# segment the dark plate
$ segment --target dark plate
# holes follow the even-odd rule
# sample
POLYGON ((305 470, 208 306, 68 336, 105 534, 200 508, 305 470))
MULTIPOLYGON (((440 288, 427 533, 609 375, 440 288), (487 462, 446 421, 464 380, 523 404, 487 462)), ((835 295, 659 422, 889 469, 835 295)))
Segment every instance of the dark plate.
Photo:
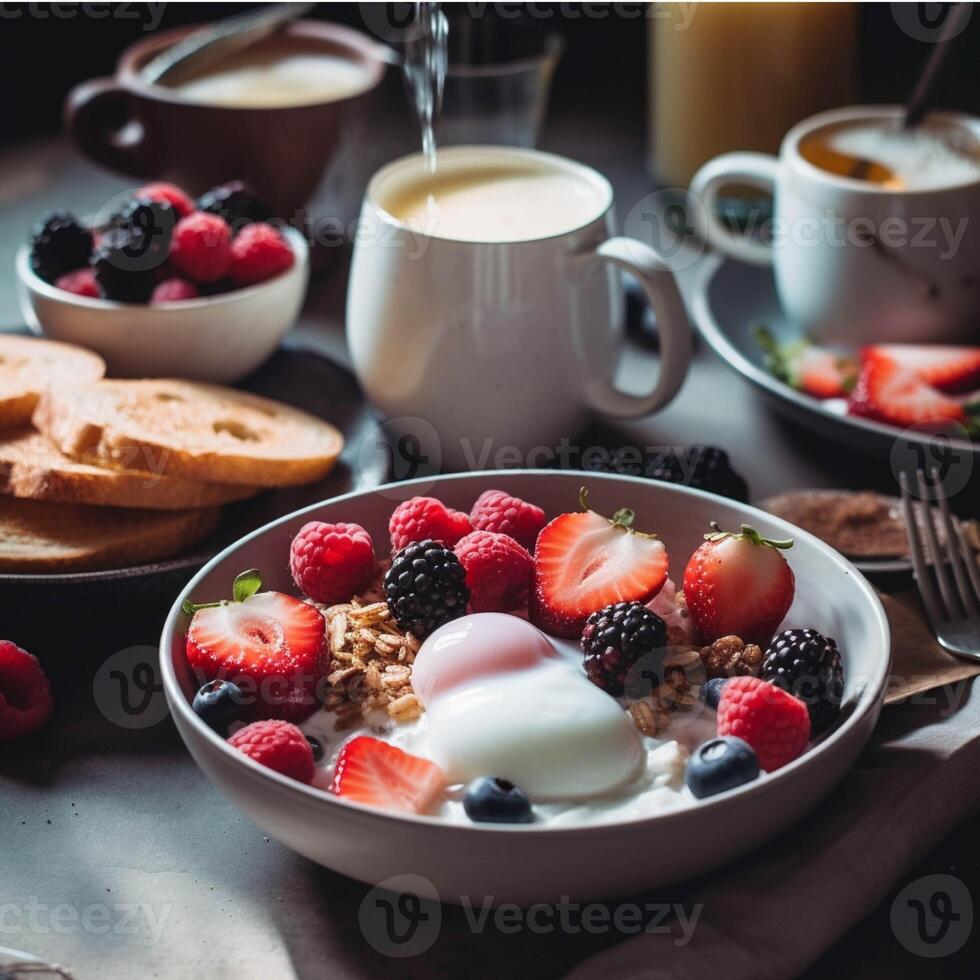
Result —
MULTIPOLYGON (((778 379, 765 367, 763 354, 753 336, 754 328, 761 324, 767 326, 781 344, 797 340, 803 335, 800 326, 787 319, 780 306, 772 270, 711 255, 700 261, 691 297, 691 314, 699 332, 719 356, 768 396, 779 411, 820 435, 859 452, 906 465, 932 459, 937 445, 936 438, 927 434, 896 428, 833 410, 830 402, 822 402, 798 391, 778 379)), ((941 444, 954 452, 970 454, 975 462, 980 460, 980 445, 965 439, 948 439, 941 444)))
POLYGON ((53 613, 110 615, 121 607, 165 608, 171 598, 207 560, 248 532, 294 510, 331 497, 384 482, 387 475, 383 454, 373 451, 371 436, 378 432, 358 384, 348 372, 325 357, 306 349, 284 346, 266 364, 237 387, 293 405, 332 422, 345 436, 344 452, 334 468, 322 481, 304 486, 263 492, 254 498, 224 506, 218 530, 186 554, 167 560, 139 566, 100 571, 56 574, 0 574, 0 606, 6 626, 11 618, 28 621, 36 628, 53 613))

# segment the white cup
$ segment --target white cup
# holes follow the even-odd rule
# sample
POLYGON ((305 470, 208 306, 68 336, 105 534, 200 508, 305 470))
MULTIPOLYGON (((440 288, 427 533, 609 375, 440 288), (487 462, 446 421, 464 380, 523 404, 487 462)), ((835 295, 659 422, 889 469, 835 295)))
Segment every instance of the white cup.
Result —
MULTIPOLYGON (((817 339, 854 345, 876 342, 956 342, 976 339, 980 322, 980 179, 954 181, 938 189, 891 189, 863 180, 837 175, 816 166, 800 155, 800 141, 824 127, 860 121, 899 121, 904 109, 896 106, 855 106, 818 114, 796 125, 783 139, 778 158, 758 153, 728 153, 711 160, 698 171, 691 182, 691 219, 702 238, 723 253, 752 263, 773 266, 778 293, 786 314, 817 339), (717 216, 717 199, 724 185, 749 185, 774 196, 771 246, 751 234, 734 234, 717 216)), ((980 139, 980 119, 956 113, 933 113, 930 119, 963 127, 980 139)))
POLYGON ((459 241, 413 230, 387 212, 382 202, 426 173, 422 154, 402 158, 380 169, 368 184, 355 243, 347 300, 347 338, 354 369, 369 399, 390 418, 390 435, 433 432, 438 445, 422 445, 422 454, 449 469, 543 464, 550 449, 577 435, 591 411, 618 419, 646 416, 665 406, 680 389, 690 360, 690 327, 672 274, 649 246, 634 239, 612 236, 613 189, 598 172, 562 157, 519 148, 462 145, 438 150, 439 175, 523 161, 559 170, 593 186, 596 200, 595 217, 567 232, 518 241, 459 241), (661 351, 659 376, 651 393, 637 396, 617 389, 612 382, 623 344, 623 294, 618 269, 625 269, 641 282, 658 318, 661 351))

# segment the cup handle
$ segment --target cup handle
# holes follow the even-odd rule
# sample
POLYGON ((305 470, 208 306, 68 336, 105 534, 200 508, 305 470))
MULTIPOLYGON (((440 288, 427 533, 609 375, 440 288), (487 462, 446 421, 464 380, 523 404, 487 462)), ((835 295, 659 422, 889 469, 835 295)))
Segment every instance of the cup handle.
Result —
POLYGON ((64 115, 65 126, 72 140, 81 152, 97 163, 123 174, 141 177, 149 177, 154 175, 147 159, 145 137, 142 125, 130 115, 130 93, 113 78, 100 78, 85 82, 72 89, 65 102, 64 115))
POLYGON ((721 155, 713 159, 699 169, 690 183, 690 193, 695 199, 688 208, 690 218, 699 237, 714 248, 733 258, 759 265, 771 265, 773 260, 772 248, 747 236, 736 236, 717 218, 717 197, 721 187, 735 183, 755 188, 772 195, 775 186, 778 164, 777 158, 766 154, 746 152, 734 152, 721 155))
POLYGON ((601 243, 596 249, 575 256, 586 265, 596 261, 607 262, 630 273, 640 282, 655 313, 659 330, 660 346, 660 369, 656 386, 649 394, 637 396, 621 391, 604 379, 596 379, 587 390, 588 401, 593 409, 609 417, 620 419, 634 419, 654 413, 671 401, 679 390, 686 376, 691 356, 692 343, 691 330, 684 304, 671 271, 650 246, 636 239, 625 237, 613 237, 601 243))

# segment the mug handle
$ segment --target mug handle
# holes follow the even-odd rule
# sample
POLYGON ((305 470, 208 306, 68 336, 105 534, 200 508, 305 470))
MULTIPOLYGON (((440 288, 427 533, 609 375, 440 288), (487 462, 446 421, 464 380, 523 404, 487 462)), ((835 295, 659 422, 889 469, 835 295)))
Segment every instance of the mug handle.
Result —
POLYGON ((717 198, 721 187, 735 183, 755 188, 771 195, 774 191, 778 165, 777 158, 766 154, 747 152, 734 152, 718 156, 701 167, 690 181, 690 194, 697 199, 688 209, 689 216, 699 237, 714 248, 733 258, 763 266, 773 264, 772 247, 749 238, 733 234, 717 216, 717 198))
POLYGON ((636 239, 621 236, 607 239, 594 249, 577 255, 576 259, 589 266, 597 261, 609 263, 632 274, 640 283, 656 316, 660 341, 660 368, 657 383, 649 394, 637 396, 621 391, 604 379, 596 379, 587 390, 587 398, 593 409, 609 417, 620 419, 634 419, 654 413, 671 401, 679 390, 686 376, 691 357, 692 337, 686 310, 672 273, 652 247, 636 239))
POLYGON ((122 174, 143 177, 154 176, 146 154, 145 133, 141 124, 130 115, 130 93, 113 78, 99 78, 82 83, 71 90, 65 102, 64 119, 69 136, 81 152, 95 162, 122 174))

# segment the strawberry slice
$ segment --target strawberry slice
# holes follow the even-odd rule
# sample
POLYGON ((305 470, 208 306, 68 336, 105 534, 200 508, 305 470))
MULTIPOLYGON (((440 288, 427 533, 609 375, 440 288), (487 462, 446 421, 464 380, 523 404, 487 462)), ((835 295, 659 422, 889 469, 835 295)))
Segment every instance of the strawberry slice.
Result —
POLYGON ((320 706, 315 690, 330 664, 325 641, 325 624, 322 614, 313 606, 288 595, 276 592, 262 592, 250 596, 239 602, 221 602, 196 608, 186 638, 186 653, 189 664, 204 680, 225 679, 235 682, 252 702, 246 714, 252 718, 279 718, 295 722, 305 719, 320 706))
POLYGON ((836 397, 846 397, 853 388, 858 375, 858 364, 854 358, 829 349, 817 346, 806 340, 780 344, 766 327, 758 327, 755 332, 756 341, 765 354, 766 366, 776 377, 795 388, 821 400, 836 397))
POLYGON ((837 397, 846 397, 853 387, 858 373, 857 363, 852 359, 823 348, 807 345, 799 354, 794 365, 795 379, 794 386, 820 400, 837 397))
POLYGON ((431 805, 445 785, 445 775, 434 762, 410 754, 386 742, 367 736, 359 736, 350 740, 342 747, 336 763, 331 790, 336 795, 348 800, 394 810, 421 813, 431 805))
MULTIPOLYGON (((579 637, 589 615, 609 604, 625 601, 647 602, 659 592, 667 579, 668 557, 663 543, 653 535, 637 532, 632 528, 633 512, 623 508, 611 520, 584 508, 582 512, 561 514, 542 529, 536 543, 532 584, 529 600, 529 612, 532 623, 552 635, 563 637, 579 637)), ((583 488, 580 499, 582 506, 586 508, 586 492, 583 488)))
POLYGON ((864 358, 887 358, 913 371, 928 385, 948 393, 966 393, 980 387, 980 347, 928 345, 881 344, 866 348, 863 352, 864 358))
POLYGON ((859 378, 851 397, 849 407, 850 413, 904 428, 926 425, 942 428, 952 422, 967 424, 967 414, 962 402, 929 386, 916 371, 886 356, 866 354, 859 378))

